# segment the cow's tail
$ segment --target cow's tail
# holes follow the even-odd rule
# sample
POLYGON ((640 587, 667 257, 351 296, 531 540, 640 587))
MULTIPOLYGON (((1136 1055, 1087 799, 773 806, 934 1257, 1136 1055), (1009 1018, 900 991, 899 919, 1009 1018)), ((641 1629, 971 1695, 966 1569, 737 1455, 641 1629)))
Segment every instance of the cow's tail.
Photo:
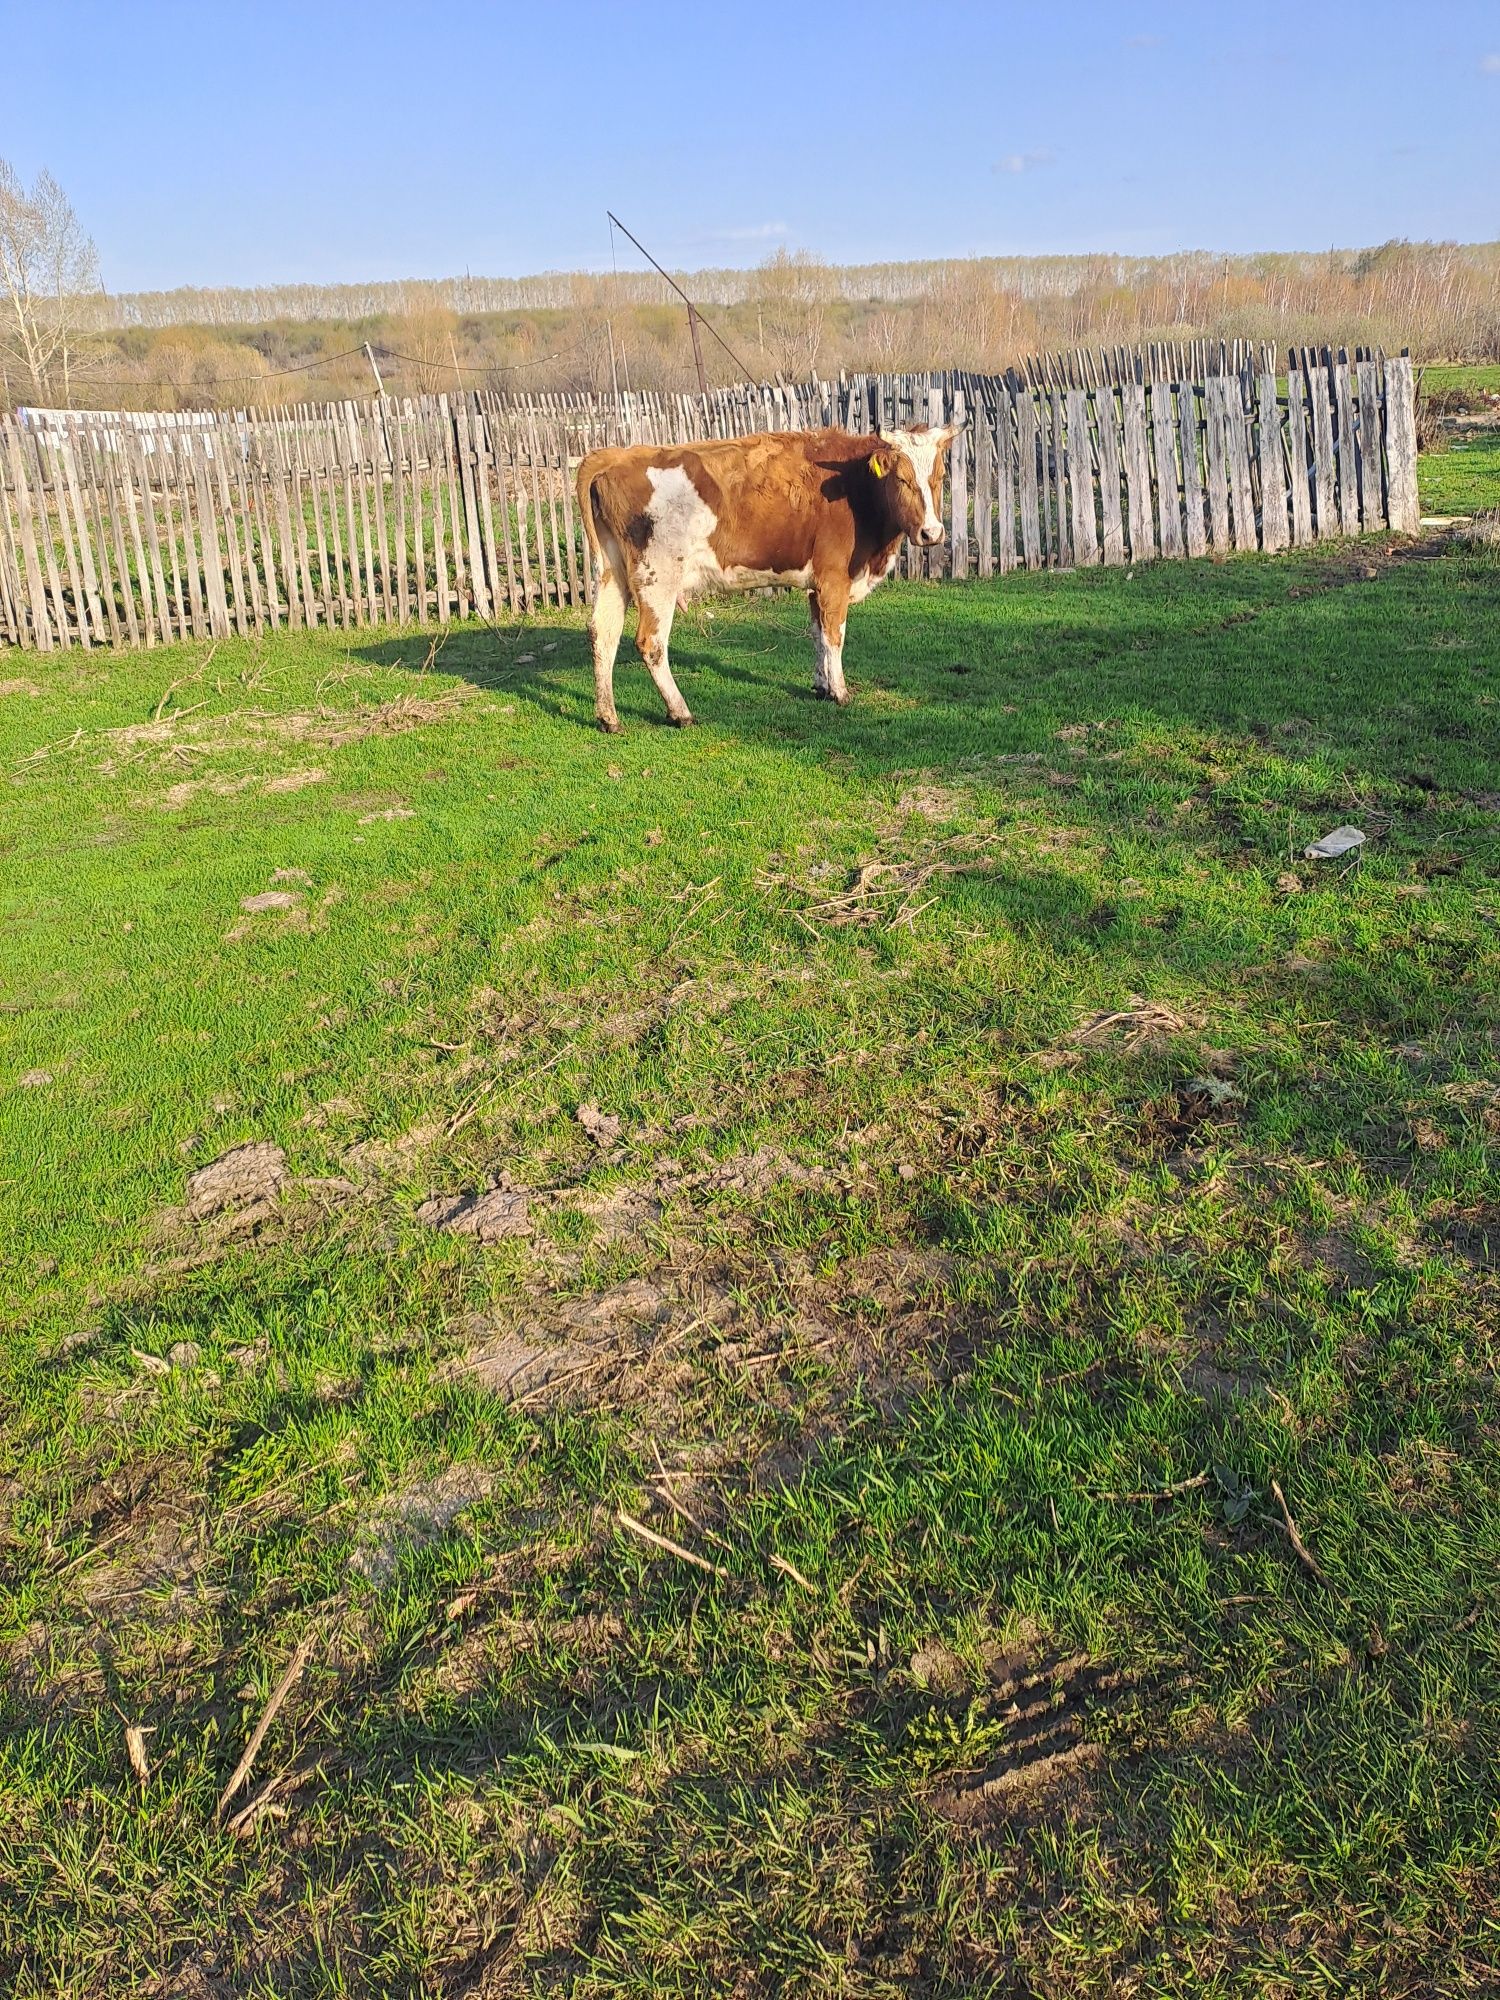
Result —
POLYGON ((576 494, 585 535, 593 558, 596 575, 602 577, 610 567, 602 547, 599 519, 596 512, 595 487, 600 469, 594 454, 588 454, 580 463, 576 477, 576 494))

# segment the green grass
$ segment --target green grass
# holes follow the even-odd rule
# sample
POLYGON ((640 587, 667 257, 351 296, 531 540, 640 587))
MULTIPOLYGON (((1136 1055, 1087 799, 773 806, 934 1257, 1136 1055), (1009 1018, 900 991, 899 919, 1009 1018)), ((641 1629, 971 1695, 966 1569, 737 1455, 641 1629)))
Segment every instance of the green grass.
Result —
POLYGON ((1419 365, 1423 393, 1436 394, 1458 390, 1487 393, 1500 392, 1500 364, 1423 364, 1419 365))
POLYGON ((674 660, 701 727, 672 732, 633 657, 619 671, 623 738, 594 734, 585 641, 573 621, 447 635, 304 635, 125 656, 5 661, 0 1166, 0 1976, 14 1994, 1472 1995, 1494 1991, 1500 1834, 1500 1090, 1500 566, 1483 552, 1404 562, 1367 543, 1299 557, 886 589, 850 620, 851 710, 811 701, 804 610, 792 600, 717 605, 679 619, 674 660), (284 1148, 288 1182, 260 1213, 185 1217, 187 1176, 248 1139, 284 1148), (530 1192, 533 1235, 485 1247, 420 1220, 422 1199, 505 1175, 530 1192), (304 1639, 312 1649, 229 1813, 277 1783, 238 1838, 214 1808, 276 1681, 304 1639), (505 1401, 467 1361, 517 1330, 572 1371, 505 1401), (1302 861, 1308 840, 1347 820, 1372 835, 1357 866, 1302 861), (676 1557, 622 1524, 621 1510, 709 1565, 676 1557), (125 1728, 143 1727, 148 1779, 131 1775, 125 1728), (1274 1481, 1320 1574, 1295 1553, 1274 1481))
POLYGON ((1500 427, 1458 434, 1445 452, 1423 455, 1419 462, 1419 491, 1423 513, 1443 515, 1470 515, 1500 505, 1500 427))

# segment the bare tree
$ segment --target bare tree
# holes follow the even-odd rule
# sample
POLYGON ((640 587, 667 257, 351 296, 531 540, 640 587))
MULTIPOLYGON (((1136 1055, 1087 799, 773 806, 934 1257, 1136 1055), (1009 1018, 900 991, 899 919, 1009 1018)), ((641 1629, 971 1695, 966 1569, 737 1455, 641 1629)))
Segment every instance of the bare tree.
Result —
POLYGON ((9 161, 0 159, 0 352, 29 385, 32 401, 47 401, 54 393, 54 377, 60 376, 63 402, 72 407, 72 372, 78 356, 78 337, 103 286, 99 276, 99 254, 60 187, 45 168, 28 188, 9 161))
POLYGON ((762 345, 768 343, 778 369, 790 378, 816 375, 826 328, 826 306, 830 289, 830 275, 821 261, 803 250, 789 255, 783 247, 759 266, 759 310, 762 345))

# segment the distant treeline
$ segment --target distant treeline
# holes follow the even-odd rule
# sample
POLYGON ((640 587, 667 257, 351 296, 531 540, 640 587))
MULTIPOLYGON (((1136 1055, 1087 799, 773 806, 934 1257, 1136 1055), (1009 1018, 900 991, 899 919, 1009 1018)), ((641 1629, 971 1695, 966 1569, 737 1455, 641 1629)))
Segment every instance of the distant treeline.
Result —
MULTIPOLYGON (((1371 249, 1226 257, 1196 252, 1152 259, 1116 256, 1001 258, 840 266, 782 252, 755 269, 682 273, 683 286, 707 312, 704 357, 711 383, 957 367, 992 373, 1050 349, 1206 338, 1412 349, 1419 359, 1500 359, 1500 246, 1394 242, 1371 249)), ((69 378, 69 400, 78 407, 253 407, 373 393, 369 344, 385 390, 412 394, 462 387, 685 390, 696 384, 692 347, 682 305, 656 275, 559 273, 523 278, 183 290, 92 298, 69 378)), ((3 384, 9 404, 35 400, 13 375, 3 384)))

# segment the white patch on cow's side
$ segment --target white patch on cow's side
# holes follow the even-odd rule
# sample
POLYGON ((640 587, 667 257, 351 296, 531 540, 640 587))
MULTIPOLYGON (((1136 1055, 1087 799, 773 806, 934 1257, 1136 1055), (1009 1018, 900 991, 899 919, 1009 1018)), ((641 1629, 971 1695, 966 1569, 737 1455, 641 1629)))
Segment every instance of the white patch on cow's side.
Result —
POLYGON ((685 469, 647 467, 647 476, 654 491, 645 511, 652 528, 647 547, 653 562, 654 573, 671 592, 674 600, 719 579, 719 570, 710 539, 719 522, 716 515, 702 498, 685 469))
POLYGON ((902 429, 894 429, 880 433, 885 441, 901 451, 910 461, 923 497, 925 509, 923 533, 942 533, 942 524, 933 503, 931 482, 940 446, 935 436, 902 429))

